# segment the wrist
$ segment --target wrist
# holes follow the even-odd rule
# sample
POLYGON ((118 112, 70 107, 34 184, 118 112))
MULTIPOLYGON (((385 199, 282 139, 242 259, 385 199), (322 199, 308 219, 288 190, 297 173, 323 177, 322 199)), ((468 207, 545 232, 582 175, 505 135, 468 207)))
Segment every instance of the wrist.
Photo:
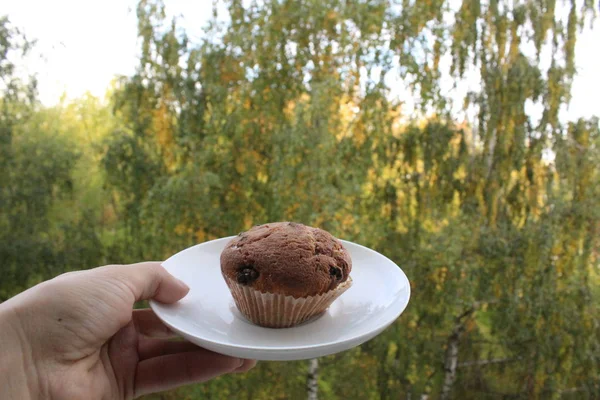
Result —
POLYGON ((10 306, 10 301, 0 304, 0 398, 9 400, 14 399, 37 399, 39 394, 37 382, 37 375, 31 352, 27 345, 25 336, 20 325, 20 322, 15 312, 10 306))

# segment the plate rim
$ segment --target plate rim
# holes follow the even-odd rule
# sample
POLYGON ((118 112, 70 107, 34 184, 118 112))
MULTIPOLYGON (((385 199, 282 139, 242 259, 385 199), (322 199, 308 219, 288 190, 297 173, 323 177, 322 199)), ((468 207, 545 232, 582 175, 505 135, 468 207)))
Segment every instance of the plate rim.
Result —
MULTIPOLYGON (((334 346, 339 346, 349 343, 356 342, 369 337, 373 333, 377 335, 394 323, 407 308, 412 294, 410 281, 405 273, 400 266, 386 256, 370 248, 360 244, 346 240, 338 239, 344 243, 352 245, 384 258, 396 266, 400 276, 400 280, 405 282, 407 291, 406 300, 401 303, 398 310, 394 313, 394 317, 383 323, 377 324, 375 328, 371 329, 367 332, 338 341, 331 341, 312 345, 290 346, 271 346, 267 347, 259 346, 248 346, 211 340, 189 332, 188 330, 176 327, 160 316, 161 311, 157 308, 170 305, 158 302, 155 300, 149 300, 150 307, 160 320, 170 328, 184 335, 189 336, 198 340, 215 346, 244 351, 277 352, 277 353, 288 352, 294 352, 306 350, 317 350, 334 346)), ((195 244, 180 251, 174 254, 160 264, 169 272, 168 268, 163 265, 180 254, 196 247, 207 245, 214 242, 229 240, 233 239, 236 235, 233 235, 195 244)), ((269 329, 274 330, 271 328, 261 327, 256 325, 256 327, 263 329, 269 329)))

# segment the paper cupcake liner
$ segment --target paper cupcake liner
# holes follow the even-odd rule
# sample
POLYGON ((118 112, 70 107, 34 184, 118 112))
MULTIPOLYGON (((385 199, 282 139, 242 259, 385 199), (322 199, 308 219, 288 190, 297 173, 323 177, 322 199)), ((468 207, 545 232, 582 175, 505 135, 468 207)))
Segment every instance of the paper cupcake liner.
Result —
POLYGON ((334 289, 320 295, 301 298, 279 294, 261 292, 244 285, 239 284, 225 276, 226 283, 229 287, 238 310, 251 322, 261 326, 273 328, 283 328, 295 326, 323 312, 342 294, 353 284, 350 277, 334 289))

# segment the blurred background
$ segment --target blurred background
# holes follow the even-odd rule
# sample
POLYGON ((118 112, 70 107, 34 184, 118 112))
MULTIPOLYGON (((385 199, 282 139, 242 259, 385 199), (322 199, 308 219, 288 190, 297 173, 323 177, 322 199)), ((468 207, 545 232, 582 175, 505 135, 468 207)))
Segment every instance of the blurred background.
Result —
POLYGON ((600 6, 595 1, 517 0, 387 1, 329 0, 199 1, 159 0, 86 2, 1 1, 0 26, 0 301, 61 272, 107 264, 163 259, 191 245, 242 231, 256 224, 289 219, 324 228, 339 237, 374 248, 398 263, 412 282, 413 297, 405 314, 379 337, 351 351, 309 362, 263 363, 246 376, 229 376, 146 399, 600 399, 600 139, 598 94, 600 90, 600 28, 592 25, 600 6))

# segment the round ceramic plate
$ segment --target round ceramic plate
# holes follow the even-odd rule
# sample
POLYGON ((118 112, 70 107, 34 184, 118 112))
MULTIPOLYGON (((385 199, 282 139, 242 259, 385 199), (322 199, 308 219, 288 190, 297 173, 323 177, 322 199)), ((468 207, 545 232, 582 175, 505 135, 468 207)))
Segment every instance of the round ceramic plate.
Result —
POLYGON ((219 353, 241 358, 261 360, 298 360, 319 357, 347 350, 372 339, 394 322, 407 306, 410 295, 410 284, 404 272, 388 258, 370 249, 354 243, 342 241, 351 256, 353 264, 351 275, 354 284, 335 301, 325 313, 299 326, 283 329, 274 329, 259 327, 247 321, 238 311, 220 270, 220 254, 232 236, 200 244, 182 251, 165 261, 163 265, 169 272, 186 283, 191 289, 187 296, 175 304, 167 305, 152 301, 151 307, 160 319, 174 331, 186 339, 202 347, 219 353))

